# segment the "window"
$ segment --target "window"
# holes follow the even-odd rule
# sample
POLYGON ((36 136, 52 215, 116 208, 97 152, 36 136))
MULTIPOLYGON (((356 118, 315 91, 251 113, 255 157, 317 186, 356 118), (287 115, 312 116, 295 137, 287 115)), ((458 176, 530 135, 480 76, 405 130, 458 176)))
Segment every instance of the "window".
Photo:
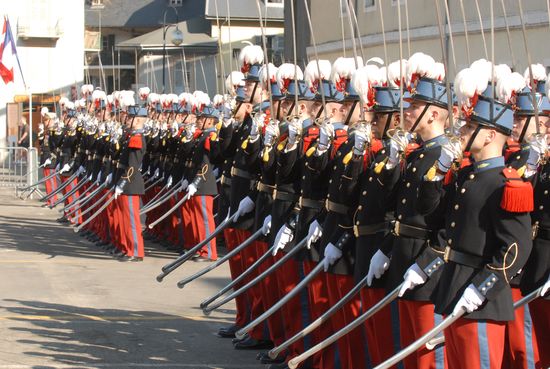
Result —
POLYGON ((364 10, 368 12, 368 11, 372 11, 376 9, 376 7, 375 0, 364 0, 364 10))
POLYGON ((113 34, 109 34, 111 35, 106 35, 102 37, 102 51, 105 52, 109 52, 109 54, 114 47, 115 45, 115 35, 113 34))
POLYGON ((104 1, 102 0, 91 0, 91 9, 103 9, 104 7, 104 1))
MULTIPOLYGON (((340 10, 341 8, 341 16, 344 17, 348 17, 348 13, 347 10, 348 6, 353 7, 354 12, 357 14, 357 0, 350 0, 352 1, 344 0, 339 0, 339 4, 340 3, 338 6, 340 10)), ((365 0, 368 1, 370 0, 365 0)))
POLYGON ((401 5, 405 5, 405 4, 407 0, 391 0, 392 2, 391 1, 392 6, 396 6, 398 1, 399 1, 400 6, 401 5))
POLYGON ((169 0, 169 5, 173 7, 181 7, 183 4, 183 0, 169 0))
POLYGON ((264 0, 266 5, 269 6, 279 7, 283 7, 284 5, 284 1, 282 0, 264 0))

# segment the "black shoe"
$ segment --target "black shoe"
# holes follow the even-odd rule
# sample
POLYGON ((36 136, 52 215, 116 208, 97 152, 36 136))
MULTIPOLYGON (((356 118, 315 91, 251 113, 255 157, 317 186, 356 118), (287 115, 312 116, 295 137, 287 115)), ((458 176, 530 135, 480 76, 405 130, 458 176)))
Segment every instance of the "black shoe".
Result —
POLYGON ((239 342, 241 342, 248 339, 249 337, 247 334, 245 337, 241 339, 237 338, 233 338, 232 341, 233 344, 235 344, 239 342))
POLYGON ((82 237, 86 237, 90 235, 91 233, 91 231, 87 230, 81 230, 79 233, 80 236, 82 237))
POLYGON ((106 246, 110 244, 110 242, 101 240, 100 240, 95 243, 95 245, 98 247, 102 247, 106 246))
POLYGON ((236 325, 231 325, 233 326, 224 327, 220 328, 217 335, 223 338, 235 338, 235 333, 241 328, 236 325))
POLYGON ((64 224, 69 223, 69 220, 64 216, 61 217, 56 220, 59 223, 64 224))
POLYGON ((262 352, 257 355, 256 359, 258 360, 263 364, 280 364, 285 362, 285 357, 279 356, 274 359, 270 358, 268 353, 266 352, 262 352))
POLYGON ((214 261, 209 258, 205 256, 198 256, 200 257, 193 258, 191 259, 195 262, 211 262, 214 261))
POLYGON ((120 257, 119 256, 118 261, 123 262, 139 262, 143 261, 143 257, 131 256, 124 255, 120 257))
POLYGON ((268 366, 267 369, 287 369, 289 368, 287 364, 288 363, 282 362, 284 363, 275 363, 268 366))
POLYGON ((121 250, 117 250, 119 251, 112 252, 112 256, 115 258, 118 258, 126 255, 127 254, 123 251, 121 250))
POLYGON ((255 350, 268 349, 272 349, 274 346, 272 342, 268 340, 257 340, 251 337, 248 338, 234 344, 235 349, 242 350, 255 350))

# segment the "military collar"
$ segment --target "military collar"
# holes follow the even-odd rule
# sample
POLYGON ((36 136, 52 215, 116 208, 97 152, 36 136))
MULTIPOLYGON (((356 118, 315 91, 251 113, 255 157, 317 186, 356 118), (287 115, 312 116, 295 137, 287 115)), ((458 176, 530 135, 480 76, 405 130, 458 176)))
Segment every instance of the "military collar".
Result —
POLYGON ((144 130, 142 129, 136 129, 132 131, 131 134, 131 135, 138 134, 143 134, 144 130))
POLYGON ((302 128, 305 129, 312 125, 313 121, 309 118, 302 121, 302 128))
POLYGON ((423 148, 428 150, 436 148, 448 142, 448 137, 444 134, 441 135, 433 138, 424 142, 422 146, 423 148))
POLYGON ((503 156, 500 156, 492 158, 483 160, 478 162, 474 162, 473 165, 475 174, 476 173, 480 173, 487 170, 492 169, 499 167, 505 167, 505 160, 503 156))
POLYGON ((348 129, 346 128, 347 126, 343 123, 332 123, 333 126, 335 130, 340 129, 348 129))

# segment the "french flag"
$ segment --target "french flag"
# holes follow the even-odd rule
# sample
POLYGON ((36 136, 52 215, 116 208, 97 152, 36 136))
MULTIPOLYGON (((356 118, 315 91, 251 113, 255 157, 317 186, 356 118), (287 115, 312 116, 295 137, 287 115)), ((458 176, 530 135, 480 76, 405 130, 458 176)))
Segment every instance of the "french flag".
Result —
POLYGON ((14 72, 16 61, 19 66, 19 62, 17 54, 15 41, 11 31, 11 28, 7 16, 4 16, 4 20, 2 29, 2 33, 0 35, 0 75, 5 84, 7 84, 14 81, 14 72))

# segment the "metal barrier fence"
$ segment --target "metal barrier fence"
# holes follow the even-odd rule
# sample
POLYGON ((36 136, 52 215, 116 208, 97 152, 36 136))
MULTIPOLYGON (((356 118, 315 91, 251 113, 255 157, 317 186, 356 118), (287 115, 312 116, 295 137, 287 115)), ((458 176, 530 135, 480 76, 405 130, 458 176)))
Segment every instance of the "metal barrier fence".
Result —
POLYGON ((26 186, 36 181, 39 175, 37 150, 34 148, 17 147, 0 147, 0 187, 16 188, 26 186))

